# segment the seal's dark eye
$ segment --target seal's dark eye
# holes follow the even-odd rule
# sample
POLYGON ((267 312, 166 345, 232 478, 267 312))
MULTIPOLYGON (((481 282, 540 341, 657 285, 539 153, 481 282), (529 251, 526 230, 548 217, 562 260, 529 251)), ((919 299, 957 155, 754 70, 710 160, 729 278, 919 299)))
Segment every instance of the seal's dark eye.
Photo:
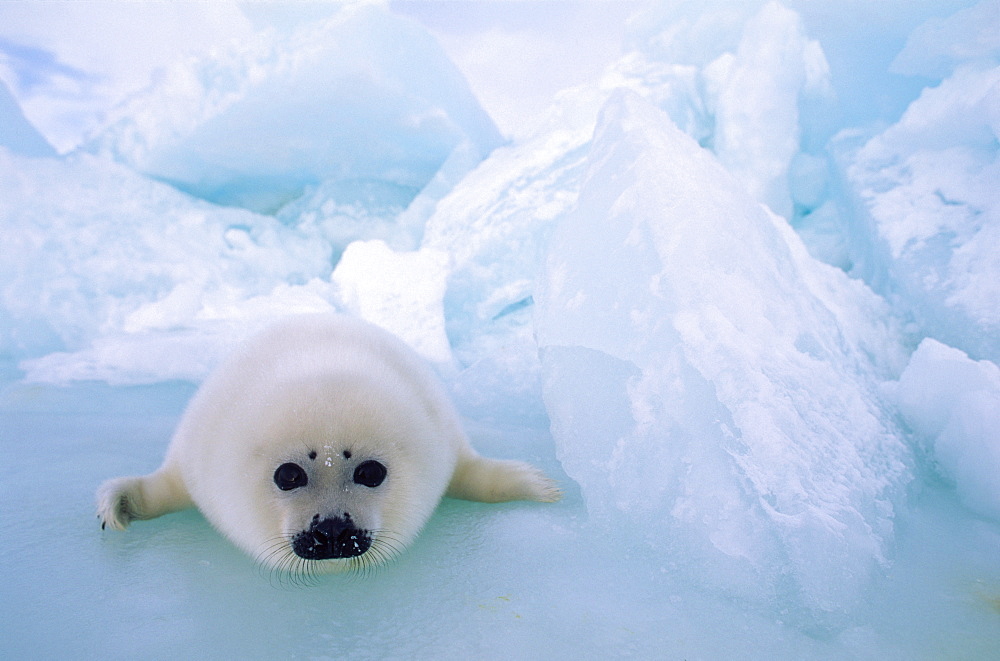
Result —
POLYGON ((273 480, 279 489, 287 491, 296 489, 305 486, 309 480, 303 468, 294 463, 286 463, 279 466, 274 473, 273 480))
POLYGON ((384 465, 374 460, 367 460, 358 465, 354 473, 353 479, 355 483, 373 488, 378 486, 382 483, 386 476, 387 470, 384 465))

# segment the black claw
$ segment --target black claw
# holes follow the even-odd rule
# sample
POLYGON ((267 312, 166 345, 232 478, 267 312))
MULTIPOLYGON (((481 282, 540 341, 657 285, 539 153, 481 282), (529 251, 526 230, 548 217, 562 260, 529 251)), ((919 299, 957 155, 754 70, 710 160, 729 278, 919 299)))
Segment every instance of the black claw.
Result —
POLYGON ((104 521, 102 521, 101 528, 103 530, 105 530, 106 522, 104 521))

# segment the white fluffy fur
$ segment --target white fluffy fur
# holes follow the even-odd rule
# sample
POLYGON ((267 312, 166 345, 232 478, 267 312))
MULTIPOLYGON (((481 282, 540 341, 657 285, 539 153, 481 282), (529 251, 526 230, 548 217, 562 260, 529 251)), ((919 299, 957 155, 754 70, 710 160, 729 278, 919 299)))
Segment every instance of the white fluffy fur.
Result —
POLYGON ((397 553, 414 539, 443 495, 488 502, 519 500, 555 501, 560 493, 549 479, 527 463, 486 459, 473 451, 448 398, 428 367, 401 340, 366 322, 337 315, 290 318, 251 341, 212 374, 192 399, 172 439, 162 466, 147 476, 109 479, 97 491, 98 513, 105 526, 122 531, 135 519, 147 519, 195 505, 220 532, 261 562, 284 570, 312 572, 370 565, 397 553), (289 536, 307 526, 312 516, 349 512, 358 526, 373 531, 372 548, 355 559, 301 560, 292 555, 289 536), (388 477, 377 489, 354 484, 344 477, 349 465, 343 450, 351 452, 351 463, 374 457, 388 467, 388 477), (274 469, 288 461, 309 467, 309 486, 292 492, 279 491, 273 480, 274 469))

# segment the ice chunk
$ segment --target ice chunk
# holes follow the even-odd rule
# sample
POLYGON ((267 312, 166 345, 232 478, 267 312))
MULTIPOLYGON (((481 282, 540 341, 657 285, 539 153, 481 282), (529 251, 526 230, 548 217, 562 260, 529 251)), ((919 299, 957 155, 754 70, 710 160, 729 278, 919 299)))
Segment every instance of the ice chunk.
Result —
POLYGON ((787 223, 756 203, 716 159, 673 125, 669 118, 633 93, 615 93, 604 109, 589 156, 589 169, 575 209, 558 223, 545 264, 543 285, 536 296, 536 330, 542 357, 545 400, 563 467, 581 486, 591 515, 622 537, 640 539, 676 558, 677 571, 740 597, 798 603, 818 614, 841 612, 857 598, 891 542, 894 503, 908 477, 909 452, 882 403, 875 384, 899 373, 903 351, 884 302, 840 271, 813 260, 787 223))
POLYGON ((575 203, 586 151, 602 93, 595 90, 581 90, 564 95, 535 133, 516 144, 499 148, 441 199, 427 223, 420 249, 449 254, 450 267, 443 307, 449 324, 448 335, 462 364, 468 365, 483 357, 483 339, 507 334, 514 328, 531 333, 530 306, 535 273, 553 224, 575 203))
POLYGON ((19 105, 4 82, 0 79, 0 147, 5 147, 15 153, 30 156, 55 156, 55 151, 44 138, 25 117, 19 105))
POLYGON ((115 119, 90 148, 113 154, 118 160, 207 200, 270 213, 302 194, 307 187, 327 182, 377 182, 409 189, 409 200, 430 180, 455 147, 465 140, 475 145, 481 157, 502 142, 498 132, 469 91, 466 82, 435 41, 420 25, 392 14, 374 3, 346 4, 328 20, 310 23, 290 33, 262 32, 254 39, 173 67, 148 91, 118 108, 115 119))
POLYGON ((1000 5, 994 0, 984 0, 973 6, 963 9, 948 17, 932 17, 910 34, 905 46, 892 63, 889 69, 902 74, 921 75, 941 79, 946 77, 959 65, 972 61, 993 59, 1000 51, 1000 5))
POLYGON ((353 241, 377 238, 386 241, 394 248, 404 250, 413 248, 422 226, 411 227, 396 221, 413 198, 415 191, 409 187, 376 180, 329 180, 314 188, 307 189, 301 198, 284 206, 276 216, 285 225, 321 237, 332 246, 332 258, 335 263, 346 247, 353 241))
POLYGON ((906 422, 926 445, 941 474, 956 486, 959 496, 966 505, 979 513, 1000 521, 1000 367, 989 361, 973 361, 963 352, 931 339, 926 339, 920 344, 900 378, 896 392, 899 408, 906 422))
POLYGON ((444 327, 443 300, 448 261, 446 254, 425 250, 418 252, 396 253, 381 240, 356 241, 347 247, 332 276, 332 281, 338 287, 339 298, 348 311, 388 330, 399 336, 428 360, 446 366, 451 363, 451 353, 444 327))
POLYGON ((271 218, 243 210, 219 208, 142 177, 120 165, 83 154, 65 160, 24 158, 0 150, 0 179, 4 189, 0 199, 0 355, 30 359, 52 351, 60 352, 26 365, 32 378, 57 382, 75 378, 104 378, 113 382, 202 377, 220 348, 278 314, 330 308, 330 286, 313 280, 330 272, 329 246, 307 235, 295 233, 271 218), (202 348, 196 348, 197 328, 205 334, 202 348))
POLYGON ((681 33, 687 19, 675 17, 667 28, 654 21, 659 36, 649 38, 609 67, 597 82, 562 92, 534 129, 515 144, 499 149, 443 198, 428 222, 422 246, 451 253, 453 268, 444 300, 449 336, 463 365, 483 358, 484 348, 498 334, 525 331, 537 266, 552 227, 576 201, 584 160, 598 110, 613 89, 630 88, 664 111, 686 132, 706 144, 718 143, 720 135, 767 133, 768 138, 756 141, 723 140, 734 169, 744 168, 752 186, 779 189, 783 209, 790 214, 789 167, 795 157, 796 195, 803 205, 819 206, 826 198, 826 160, 801 154, 798 106, 802 96, 827 90, 825 61, 817 43, 806 39, 798 15, 773 4, 747 17, 720 10, 715 20, 698 19, 699 29, 713 36, 702 46, 712 51, 696 56, 663 49, 665 42, 681 33), (744 87, 759 87, 758 78, 773 82, 749 104, 744 87), (718 58, 727 46, 740 49, 737 56, 718 58), (718 61, 733 61, 736 68, 722 73, 718 61), (715 38, 733 32, 730 42, 715 38))
POLYGON ((467 141, 457 146, 428 183, 416 194, 414 189, 389 182, 374 180, 329 180, 282 208, 276 217, 284 224, 320 237, 331 245, 335 263, 349 243, 359 240, 381 240, 394 250, 403 251, 415 250, 420 244, 428 218, 434 213, 440 200, 483 160, 479 148, 467 141))
POLYGON ((735 54, 725 56, 708 67, 710 86, 717 96, 709 102, 715 116, 714 150, 719 159, 756 198, 784 217, 791 218, 793 209, 788 180, 790 162, 802 147, 799 114, 800 97, 804 95, 830 95, 829 69, 822 50, 817 42, 807 39, 799 15, 777 3, 768 3, 747 23, 735 54))
MULTIPOLYGON (((818 154, 833 130, 831 119, 835 109, 828 62, 819 42, 808 38, 800 15, 778 3, 722 3, 691 5, 658 5, 638 15, 631 29, 636 50, 615 67, 620 70, 629 60, 646 62, 645 67, 628 66, 642 81, 642 85, 630 84, 633 89, 649 88, 645 96, 670 115, 680 128, 717 153, 720 161, 761 201, 791 220, 795 208, 789 180, 791 161, 802 152, 818 154), (685 96, 681 82, 686 69, 694 82, 685 96), (665 95, 667 83, 673 88, 665 95), (686 103, 677 103, 687 95, 686 103)), ((804 208, 807 212, 824 202, 820 200, 804 208)))
POLYGON ((742 36, 744 25, 764 3, 759 1, 736 3, 729 2, 675 3, 650 3, 636 12, 628 22, 627 43, 632 49, 647 54, 651 59, 702 68, 718 58, 722 53, 735 50, 742 36))
POLYGON ((1000 241, 1000 142, 1000 67, 964 66, 936 87, 928 89, 907 109, 900 121, 864 145, 846 171, 861 205, 853 258, 861 274, 884 293, 901 298, 901 305, 912 313, 922 333, 962 349, 974 357, 1000 361, 1000 262, 995 255, 1000 241))

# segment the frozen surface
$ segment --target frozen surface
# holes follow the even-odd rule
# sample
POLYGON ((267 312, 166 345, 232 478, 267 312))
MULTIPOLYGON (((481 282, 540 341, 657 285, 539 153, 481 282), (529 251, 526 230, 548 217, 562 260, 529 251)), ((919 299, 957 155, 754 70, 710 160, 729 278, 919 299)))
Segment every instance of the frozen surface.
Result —
POLYGON ((312 588, 275 584, 193 510, 138 525, 126 534, 102 534, 92 506, 93 488, 108 475, 154 469, 192 387, 178 384, 123 388, 80 383, 71 387, 7 385, 0 399, 0 440, 8 463, 0 503, 4 597, 0 604, 0 649, 5 657, 146 658, 206 657, 289 658, 610 658, 908 659, 989 658, 1000 635, 996 602, 1000 589, 996 560, 1000 537, 996 526, 968 516, 949 491, 927 490, 914 503, 917 513, 900 513, 891 567, 871 585, 868 601, 853 611, 851 623, 835 634, 811 635, 785 623, 790 614, 762 612, 742 599, 715 595, 665 567, 665 553, 595 526, 577 489, 560 471, 544 426, 518 419, 508 410, 493 411, 504 420, 471 426, 472 439, 483 452, 535 460, 569 487, 566 501, 547 508, 523 503, 500 507, 446 500, 415 544, 398 561, 369 577, 329 576, 312 588))
POLYGON ((0 497, 0 657, 495 658, 989 658, 1000 645, 1000 319, 1000 173, 997 168, 1000 10, 996 2, 719 2, 635 4, 627 21, 613 21, 577 67, 530 82, 489 72, 574 61, 601 10, 488 2, 464 19, 448 3, 228 4, 130 7, 2 4, 0 10, 0 442, 7 472, 0 497), (535 461, 563 484, 567 498, 556 505, 444 502, 417 543, 401 559, 369 576, 324 577, 316 587, 288 586, 261 572, 192 511, 138 524, 125 534, 101 533, 93 515, 93 490, 109 476, 153 470, 196 383, 246 334, 284 314, 325 310, 363 316, 399 334, 438 368, 483 453, 535 461), (506 139, 482 108, 516 104, 504 112, 506 139), (539 103, 542 90, 560 80, 572 83, 539 103))

